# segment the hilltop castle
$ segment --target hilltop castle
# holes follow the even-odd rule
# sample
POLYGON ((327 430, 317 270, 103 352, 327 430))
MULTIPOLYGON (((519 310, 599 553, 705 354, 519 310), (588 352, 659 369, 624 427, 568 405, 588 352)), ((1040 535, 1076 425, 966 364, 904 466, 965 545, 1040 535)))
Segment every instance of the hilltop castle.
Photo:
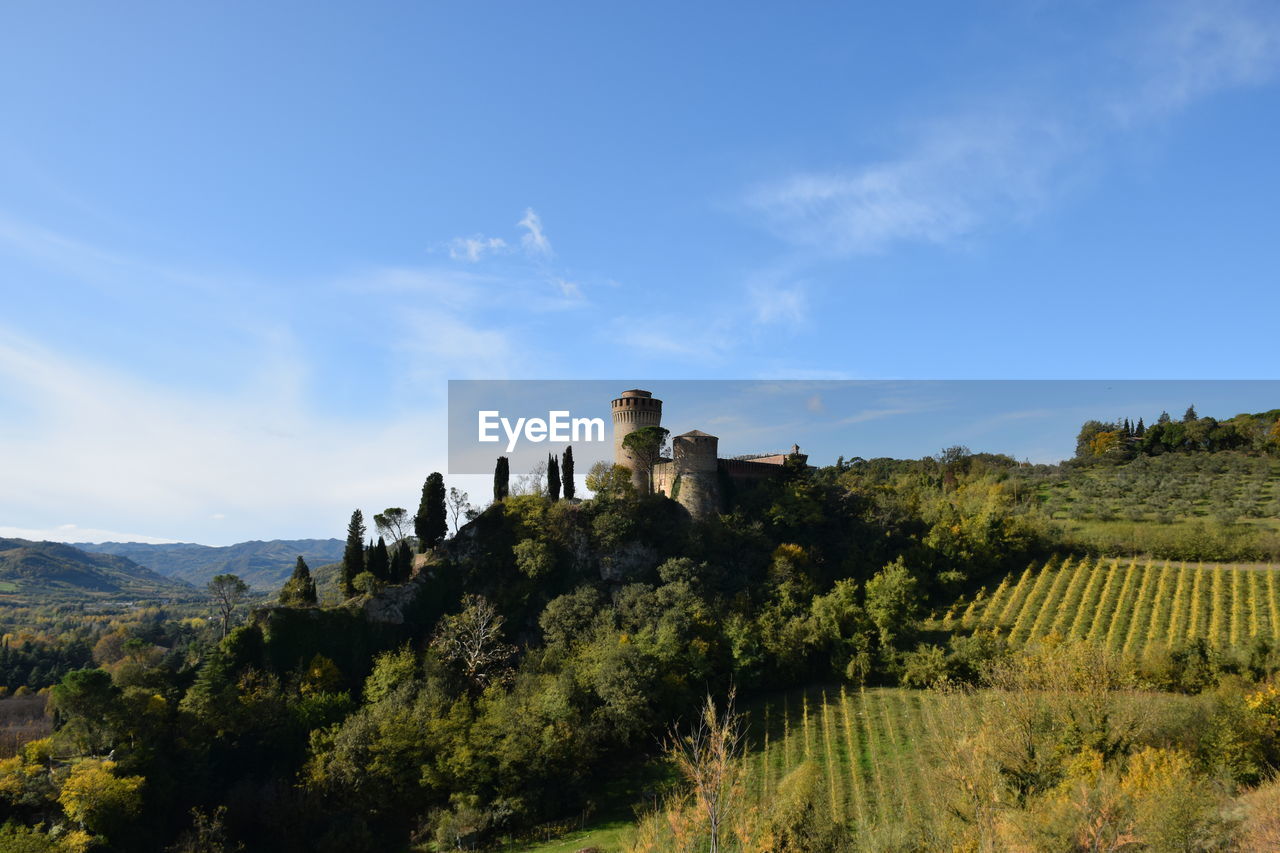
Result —
MULTIPOLYGON (((789 453, 756 454, 729 458, 718 458, 718 437, 698 430, 693 430, 671 438, 672 458, 662 458, 653 469, 653 490, 681 503, 694 517, 703 518, 724 510, 733 492, 781 474, 785 463, 790 459, 803 466, 808 460, 795 444, 789 453)), ((647 492, 648 484, 629 450, 623 446, 623 439, 631 432, 649 426, 661 426, 662 402, 646 390, 633 389, 625 391, 611 402, 614 440, 614 463, 631 469, 634 487, 641 493, 647 492)))

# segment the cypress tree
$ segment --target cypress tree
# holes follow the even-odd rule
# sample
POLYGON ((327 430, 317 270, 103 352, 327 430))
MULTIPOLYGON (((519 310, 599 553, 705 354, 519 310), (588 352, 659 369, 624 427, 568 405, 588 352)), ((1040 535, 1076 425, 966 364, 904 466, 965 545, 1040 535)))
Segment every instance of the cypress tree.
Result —
POLYGON ((384 538, 380 536, 375 546, 370 549, 367 565, 367 571, 380 581, 386 582, 391 579, 389 554, 384 538))
POLYGON ((282 588, 279 598, 279 604, 286 606, 313 606, 317 604, 317 594, 314 581, 304 558, 300 555, 297 560, 295 568, 291 576, 282 588))
POLYGON ((402 583, 408 580, 412 569, 412 551, 407 541, 401 540, 395 550, 391 561, 390 574, 392 583, 402 583))
POLYGON ((572 500, 575 494, 574 475, 574 468, 572 450, 571 446, 567 446, 563 455, 561 462, 561 473, 563 497, 567 500, 572 500))
POLYGON ((361 510, 356 509, 351 516, 347 532, 346 545, 344 551, 342 569, 341 586, 344 597, 350 598, 355 592, 353 581, 356 576, 365 570, 364 541, 365 527, 361 510))
POLYGON ((509 461, 507 457, 499 456, 495 466, 493 489, 493 500, 495 503, 503 500, 509 495, 509 461))
POLYGON ((437 544, 447 535, 446 491, 442 475, 438 472, 432 472, 427 478, 424 484, 420 506, 415 521, 415 529, 419 542, 419 553, 425 553, 427 548, 437 544))
POLYGON ((1140 438, 1144 436, 1145 432, 1145 425, 1143 420, 1140 416, 1135 431, 1135 435, 1140 438))
POLYGON ((548 495, 552 501, 557 501, 560 499, 561 487, 559 464, 558 459, 553 455, 549 453, 548 458, 547 476, 548 478, 548 495))
POLYGON ((434 472, 427 477, 423 487, 419 508, 414 520, 415 533, 417 537, 419 553, 425 553, 428 548, 442 540, 447 532, 447 518, 445 508, 445 490, 442 474, 434 472))

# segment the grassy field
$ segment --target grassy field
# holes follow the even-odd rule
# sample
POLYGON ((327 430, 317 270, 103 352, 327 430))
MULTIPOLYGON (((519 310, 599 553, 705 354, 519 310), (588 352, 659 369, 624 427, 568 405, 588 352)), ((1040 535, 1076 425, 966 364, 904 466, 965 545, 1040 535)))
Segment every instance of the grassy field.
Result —
POLYGON ((1054 560, 1005 578, 993 592, 982 591, 970 601, 953 606, 939 621, 939 628, 998 631, 1016 645, 1050 635, 1091 640, 1120 653, 1140 655, 1151 645, 1170 646, 1187 639, 1204 638, 1220 648, 1238 647, 1258 636, 1280 641, 1280 569, 1260 564, 1200 564, 1158 560, 1090 559, 1054 560))

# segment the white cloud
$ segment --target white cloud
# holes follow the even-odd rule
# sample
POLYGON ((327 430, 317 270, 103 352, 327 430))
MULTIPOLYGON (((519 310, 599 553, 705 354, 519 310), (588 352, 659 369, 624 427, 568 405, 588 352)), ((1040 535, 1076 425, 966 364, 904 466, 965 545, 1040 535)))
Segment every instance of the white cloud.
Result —
POLYGON ((496 237, 484 237, 482 234, 466 238, 454 238, 449 245, 449 253, 451 258, 455 260, 465 260, 472 263, 478 262, 487 254, 494 254, 504 252, 508 248, 507 244, 503 239, 496 237))
POLYGON ((970 237, 985 228, 1025 220, 1058 197, 1108 139, 1142 121, 1173 113, 1219 91, 1271 81, 1280 66, 1280 6, 1227 2, 1209 4, 1154 4, 1154 15, 1111 44, 1112 57, 1086 56, 1060 71, 1063 82, 1031 99, 999 95, 982 98, 980 105, 916 126, 899 155, 851 167, 799 172, 754 188, 744 198, 746 209, 759 215, 764 225, 789 242, 835 254, 879 253, 902 243, 950 244, 970 237), (1092 84, 1089 64, 1122 63, 1121 83, 1092 84))
POLYGON ((531 208, 527 208, 523 217, 517 224, 527 232, 522 237, 522 244, 528 253, 535 256, 550 257, 553 253, 550 242, 546 236, 539 215, 531 208))
POLYGON ((33 541, 45 541, 75 543, 129 542, 153 544, 172 544, 179 541, 141 534, 82 527, 75 524, 64 524, 53 528, 25 528, 0 526, 0 537, 25 539, 33 541))
POLYGON ((563 297, 568 300, 580 300, 583 295, 579 284, 559 277, 553 277, 552 282, 563 297))
POLYGON ((155 385, 90 363, 73 361, 0 329, 0 387, 13 390, 8 415, 0 424, 0 466, 5 472, 6 489, 0 497, 0 515, 16 528, 38 533, 55 532, 40 521, 75 511, 80 528, 58 539, 128 538, 137 541, 173 539, 167 532, 215 544, 252 538, 311 536, 328 529, 338 536, 352 507, 376 508, 417 493, 423 471, 445 470, 444 416, 424 407, 394 419, 321 418, 299 402, 300 396, 263 377, 250 376, 239 391, 207 395, 182 387, 155 385), (210 521, 215 513, 238 519, 235 523, 210 521), (146 533, 115 533, 143 528, 146 533))

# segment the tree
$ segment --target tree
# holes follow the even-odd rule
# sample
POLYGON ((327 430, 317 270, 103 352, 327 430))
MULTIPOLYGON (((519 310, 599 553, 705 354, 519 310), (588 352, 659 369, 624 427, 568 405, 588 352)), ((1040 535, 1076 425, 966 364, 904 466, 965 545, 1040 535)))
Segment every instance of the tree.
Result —
POLYGON ((1195 405, 1189 405, 1185 412, 1182 421, 1185 423, 1189 423, 1198 420, 1198 415, 1194 406, 1195 405))
POLYGON ((865 593, 865 607, 868 615, 879 632, 881 644, 886 649, 905 644, 913 638, 918 626, 918 584, 900 558, 887 565, 867 582, 865 593))
POLYGON ((401 540, 397 546, 391 561, 390 572, 391 583, 402 583, 408 580, 412 572, 412 551, 407 540, 401 540))
POLYGON ((446 492, 442 475, 438 472, 433 472, 426 478, 418 512, 415 518, 415 529, 419 542, 419 553, 425 553, 427 549, 439 543, 448 533, 446 506, 446 492))
POLYGON ((244 581, 234 574, 225 573, 216 575, 207 585, 208 592, 212 595, 221 620, 221 636, 225 638, 229 630, 230 622, 236 608, 248 593, 249 587, 244 581))
POLYGON ((561 462, 561 473, 563 496, 565 500, 571 500, 575 497, 574 468, 574 462, 571 446, 566 446, 561 462))
POLYGON ((481 691, 493 682, 503 680, 509 671, 508 662, 517 650, 501 640, 504 619, 485 598, 469 594, 463 601, 463 609, 460 613, 443 617, 431 642, 443 662, 453 667, 471 687, 481 691))
POLYGON ((553 501, 559 501, 561 492, 561 483, 559 465, 558 459, 553 455, 549 453, 547 467, 547 489, 548 497, 553 501))
POLYGON ((634 490, 631 478, 631 473, 626 467, 602 460, 593 464, 586 477, 585 482, 587 488, 600 497, 611 498, 625 497, 632 494, 634 490))
POLYGON ((693 806, 705 818, 709 839, 709 853, 718 853, 726 821, 735 806, 735 801, 741 792, 742 761, 745 733, 743 718, 735 709, 735 693, 731 688, 722 714, 708 694, 698 720, 686 735, 673 728, 666 750, 680 773, 692 788, 693 806))
POLYGON ((1162 426, 1171 422, 1171 418, 1167 411, 1162 411, 1160 416, 1158 417, 1157 424, 1162 426))
POLYGON ((1145 435, 1146 429, 1143 419, 1140 416, 1135 429, 1135 437, 1141 438, 1145 435))
POLYGON ((365 569, 379 581, 388 581, 390 577, 390 557, 384 537, 380 536, 374 546, 370 548, 365 569))
POLYGON ((68 672, 50 692, 50 709, 61 723, 63 729, 74 741, 79 751, 86 755, 104 751, 111 741, 112 720, 116 717, 121 690, 113 684, 109 673, 101 669, 80 669, 68 672))
POLYGON ((279 598, 279 603, 284 606, 299 607, 315 606, 317 602, 317 594, 316 587, 308 566, 301 554, 297 559, 295 568, 291 576, 282 587, 279 598))
POLYGON ((365 570, 364 555, 364 538, 366 530, 361 510, 356 509, 352 514, 348 527, 346 541, 342 563, 341 587, 344 597, 351 597, 354 593, 353 581, 356 576, 365 570))
POLYGON ((144 782, 143 776, 116 777, 112 772, 116 766, 115 762, 106 760, 90 760, 77 763, 71 770, 59 793, 58 800, 68 818, 78 824, 81 829, 105 836, 114 829, 123 826, 142 806, 141 788, 144 782))
POLYGON ((463 520, 470 521, 474 516, 474 511, 469 501, 469 494, 455 487, 450 487, 448 498, 448 509, 450 520, 455 534, 457 533, 463 520))
POLYGON ((665 450, 669 430, 659 426, 646 426, 629 433, 623 440, 622 445, 630 452, 636 466, 636 472, 644 482, 644 489, 646 494, 652 493, 652 472, 665 450))
POLYGON ((496 503, 502 501, 508 496, 509 490, 509 460, 505 457, 499 456, 495 466, 493 489, 493 501, 496 503))
POLYGON ((410 518, 406 509, 397 507, 391 507, 374 516, 375 525, 379 532, 390 541, 391 548, 408 535, 410 528, 410 518))

